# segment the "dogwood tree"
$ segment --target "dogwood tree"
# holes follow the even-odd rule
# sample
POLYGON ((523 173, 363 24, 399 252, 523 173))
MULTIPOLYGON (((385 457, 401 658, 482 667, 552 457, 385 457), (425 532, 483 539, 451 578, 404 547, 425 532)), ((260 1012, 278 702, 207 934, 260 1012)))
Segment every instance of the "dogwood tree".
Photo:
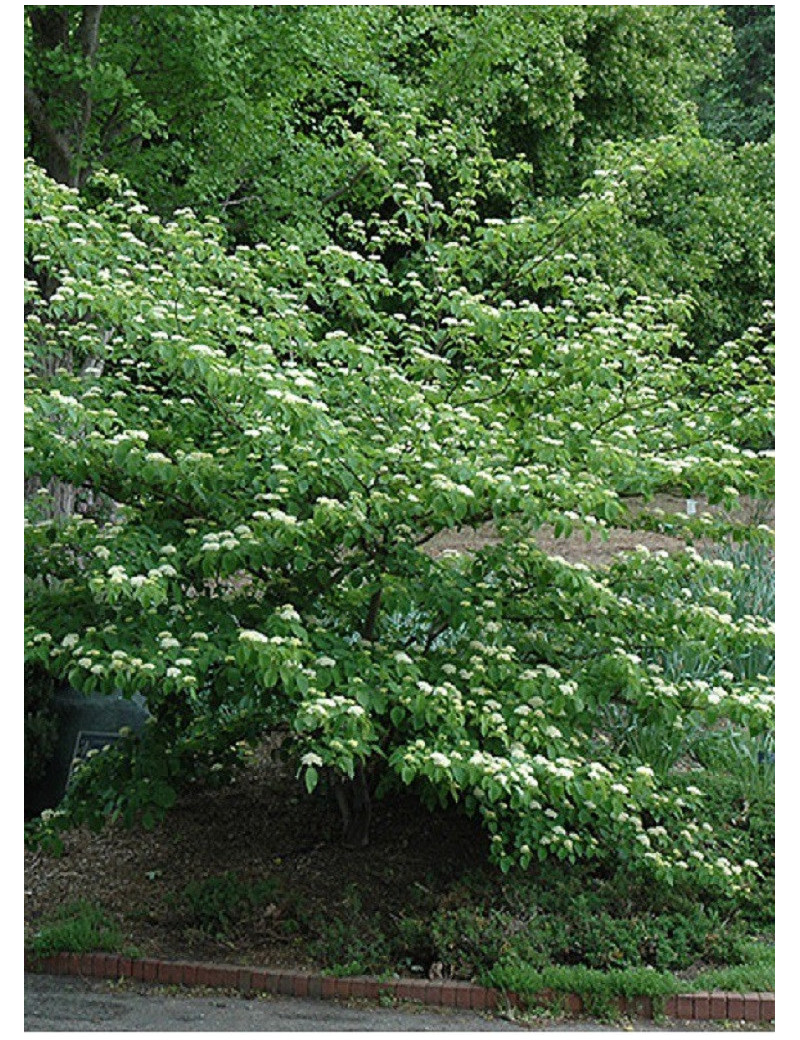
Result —
MULTIPOLYGON (((623 707, 634 725, 729 721, 756 731, 772 726, 773 693, 769 677, 734 676, 726 664, 740 648, 772 644, 772 627, 760 617, 734 619, 725 606, 729 569, 691 548, 671 555, 638 551, 603 571, 569 563, 536 548, 537 528, 601 539, 614 526, 649 526, 687 539, 770 536, 707 516, 633 513, 628 498, 675 490, 733 504, 739 494, 768 495, 773 485, 770 314, 703 364, 680 360, 689 300, 656 298, 597 277, 593 255, 558 252, 558 228, 536 222, 518 205, 506 220, 479 217, 481 193, 513 190, 519 168, 462 148, 457 129, 445 123, 434 136, 412 112, 393 146, 358 137, 377 204, 370 220, 341 219, 336 242, 311 250, 286 241, 227 250, 219 224, 180 210, 170 221, 154 217, 114 175, 95 179, 92 206, 31 163, 26 166, 26 462, 39 487, 26 519, 27 656, 80 690, 142 694, 153 717, 143 739, 124 742, 88 764, 71 796, 72 818, 100 813, 152 821, 188 777, 224 772, 248 742, 279 726, 309 791, 325 778, 337 788, 347 843, 365 844, 372 796, 411 787, 425 804, 456 802, 482 818, 502 869, 544 858, 620 857, 660 877, 740 886, 754 867, 719 854, 715 835, 702 827, 702 794, 614 741, 609 712, 623 707), (500 542, 473 554, 429 553, 437 532, 493 521, 500 542), (669 674, 664 657, 677 639, 709 649, 712 671, 703 682, 669 674), (47 506, 53 478, 76 488, 76 512, 60 518, 47 506)), ((590 185, 584 206, 602 207, 609 187, 590 185)))

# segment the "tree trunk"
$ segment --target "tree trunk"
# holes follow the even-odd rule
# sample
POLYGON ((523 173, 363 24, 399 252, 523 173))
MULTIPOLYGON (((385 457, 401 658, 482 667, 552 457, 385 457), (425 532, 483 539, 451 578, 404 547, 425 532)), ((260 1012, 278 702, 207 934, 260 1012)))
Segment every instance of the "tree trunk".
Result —
POLYGON ((371 805, 368 785, 363 765, 359 764, 356 768, 353 779, 334 778, 333 787, 343 824, 343 844, 348 848, 358 848, 367 846, 369 842, 369 828, 371 813, 371 805))
MULTIPOLYGON (((332 784, 343 824, 343 842, 346 847, 353 848, 366 847, 369 842, 369 828, 371 813, 371 806, 369 788, 363 763, 359 763, 356 767, 353 779, 346 779, 335 776, 332 784)), ((370 598, 366 617, 361 634, 363 639, 368 642, 374 642, 382 595, 380 579, 370 598)))
MULTIPOLYGON (((93 99, 91 91, 74 82, 60 88, 54 84, 52 96, 45 91, 41 96, 27 80, 24 86, 24 108, 30 129, 32 150, 48 174, 57 181, 72 187, 82 188, 91 167, 84 153, 87 132, 93 116, 93 99), (53 120, 52 113, 65 105, 73 117, 60 129, 53 120)), ((32 8, 29 15, 31 27, 34 59, 60 49, 65 57, 76 50, 73 44, 77 42, 81 57, 91 66, 95 66, 99 44, 99 28, 104 5, 83 5, 76 35, 77 40, 71 39, 69 10, 62 7, 32 8)))

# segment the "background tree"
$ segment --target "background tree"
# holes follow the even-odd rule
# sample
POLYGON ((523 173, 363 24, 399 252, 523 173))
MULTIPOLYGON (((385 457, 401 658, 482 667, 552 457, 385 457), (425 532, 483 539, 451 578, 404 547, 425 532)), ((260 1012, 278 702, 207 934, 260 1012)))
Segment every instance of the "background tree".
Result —
POLYGON ((700 111, 703 125, 710 136, 741 144, 747 141, 765 142, 774 134, 775 126, 774 108, 775 104, 775 10, 773 5, 724 5, 719 8, 725 21, 733 30, 733 49, 723 60, 720 78, 706 85, 700 96, 700 111))

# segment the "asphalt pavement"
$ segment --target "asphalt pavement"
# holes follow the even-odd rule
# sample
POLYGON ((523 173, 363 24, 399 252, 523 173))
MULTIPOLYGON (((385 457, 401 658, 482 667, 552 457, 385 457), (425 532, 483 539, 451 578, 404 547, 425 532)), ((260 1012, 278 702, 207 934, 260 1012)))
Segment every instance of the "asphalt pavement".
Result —
POLYGON ((24 1031, 127 1032, 338 1032, 361 1031, 389 1033, 404 1032, 562 1031, 569 1032, 694 1031, 773 1031, 773 1027, 757 1023, 727 1023, 642 1020, 611 1025, 584 1019, 554 1019, 543 1017, 516 1023, 500 1016, 452 1009, 439 1009, 406 1003, 385 1007, 362 1001, 340 1001, 262 995, 250 998, 224 993, 213 994, 126 981, 116 983, 102 980, 26 973, 24 995, 24 1031))
POLYGON ((405 1004, 399 1007, 384 1007, 355 1002, 266 996, 253 998, 226 995, 199 995, 128 982, 121 984, 72 977, 25 974, 25 1031, 150 1031, 267 1032, 374 1031, 378 1032, 429 1031, 437 1032, 520 1031, 520 1027, 506 1020, 453 1009, 434 1009, 405 1004))

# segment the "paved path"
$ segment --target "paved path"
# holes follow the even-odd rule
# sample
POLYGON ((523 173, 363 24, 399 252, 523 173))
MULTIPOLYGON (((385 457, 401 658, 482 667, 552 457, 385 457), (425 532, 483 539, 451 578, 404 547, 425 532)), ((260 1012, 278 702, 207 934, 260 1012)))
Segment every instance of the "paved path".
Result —
POLYGON ((520 1031, 520 1027, 499 1018, 491 1019, 475 1013, 444 1009, 416 1008, 412 1005, 395 1008, 340 1003, 336 1001, 264 996, 254 999, 223 995, 203 996, 176 994, 158 988, 129 983, 122 986, 98 980, 25 974, 25 1031, 203 1031, 207 1032, 342 1031, 446 1031, 469 1032, 492 1030, 520 1031))
POLYGON ((370 1004, 265 996, 253 999, 226 995, 199 995, 131 982, 116 984, 101 980, 25 973, 24 1030, 28 1031, 127 1032, 313 1032, 336 1031, 413 1032, 552 1031, 587 1032, 754 1030, 765 1031, 765 1025, 751 1024, 669 1021, 656 1024, 651 1021, 615 1026, 583 1020, 552 1021, 545 1018, 520 1025, 501 1018, 453 1009, 435 1009, 409 1004, 387 1008, 370 1004))

